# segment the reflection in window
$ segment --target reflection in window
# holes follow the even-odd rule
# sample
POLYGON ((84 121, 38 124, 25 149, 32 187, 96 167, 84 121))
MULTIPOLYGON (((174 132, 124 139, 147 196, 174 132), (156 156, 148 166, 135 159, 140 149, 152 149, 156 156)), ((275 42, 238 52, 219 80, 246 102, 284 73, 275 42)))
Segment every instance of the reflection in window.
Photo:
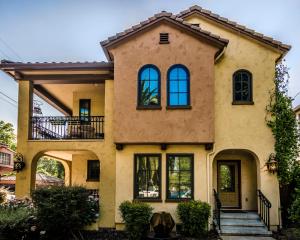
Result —
POLYGON ((181 65, 174 65, 169 69, 168 74, 168 105, 171 106, 185 106, 190 105, 189 82, 189 73, 187 68, 181 65))
POLYGON ((251 102, 252 100, 252 78, 251 73, 245 70, 240 70, 236 72, 235 72, 233 76, 233 101, 236 102, 251 102))
POLYGON ((220 190, 223 192, 235 192, 235 166, 231 165, 220 165, 220 190))
POLYGON ((87 173, 87 180, 98 181, 99 181, 100 177, 100 161, 98 160, 88 160, 87 173))
POLYGON ((193 199, 193 155, 176 155, 170 154, 172 155, 167 155, 167 184, 168 182, 167 191, 167 199, 193 199))
POLYGON ((161 175, 160 171, 161 167, 161 159, 160 155, 156 155, 150 154, 152 155, 145 154, 147 155, 135 155, 135 195, 135 199, 160 199, 161 175))
POLYGON ((83 122, 87 122, 89 121, 90 113, 91 100, 89 99, 80 99, 79 104, 79 112, 80 120, 83 122))
POLYGON ((159 106, 160 104, 160 75, 159 71, 157 67, 153 65, 147 65, 143 67, 142 67, 140 71, 139 70, 138 91, 138 106, 159 106))

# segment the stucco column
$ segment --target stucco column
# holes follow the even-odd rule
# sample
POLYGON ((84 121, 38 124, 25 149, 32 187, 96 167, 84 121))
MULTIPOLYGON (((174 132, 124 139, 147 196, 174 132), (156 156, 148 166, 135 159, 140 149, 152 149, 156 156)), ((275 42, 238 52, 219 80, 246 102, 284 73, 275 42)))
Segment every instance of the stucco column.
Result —
POLYGON ((31 168, 32 156, 27 152, 28 136, 30 129, 31 131, 30 124, 30 118, 32 115, 32 110, 33 88, 31 81, 19 81, 18 114, 18 118, 17 147, 17 151, 23 155, 25 160, 25 168, 17 174, 16 179, 16 197, 19 198, 27 196, 28 197, 30 196, 31 188, 31 181, 30 177, 32 173, 31 172, 31 168))
POLYGON ((114 100, 114 80, 105 80, 105 124, 104 131, 105 137, 104 141, 105 143, 104 147, 105 147, 104 155, 100 157, 100 164, 101 168, 100 175, 100 198, 101 210, 100 227, 115 227, 115 202, 116 180, 116 158, 115 147, 113 139, 113 122, 114 100))

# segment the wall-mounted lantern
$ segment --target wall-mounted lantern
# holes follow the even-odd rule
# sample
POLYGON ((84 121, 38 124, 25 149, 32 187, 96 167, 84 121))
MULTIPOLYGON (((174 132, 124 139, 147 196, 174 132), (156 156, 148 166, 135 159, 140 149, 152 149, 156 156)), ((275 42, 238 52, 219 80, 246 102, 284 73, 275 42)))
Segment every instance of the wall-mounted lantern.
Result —
POLYGON ((278 168, 278 164, 274 153, 271 153, 266 163, 267 168, 269 172, 273 174, 277 172, 278 168))
POLYGON ((13 170, 18 172, 22 170, 25 166, 24 158, 22 154, 20 153, 16 153, 14 156, 14 168, 13 170))

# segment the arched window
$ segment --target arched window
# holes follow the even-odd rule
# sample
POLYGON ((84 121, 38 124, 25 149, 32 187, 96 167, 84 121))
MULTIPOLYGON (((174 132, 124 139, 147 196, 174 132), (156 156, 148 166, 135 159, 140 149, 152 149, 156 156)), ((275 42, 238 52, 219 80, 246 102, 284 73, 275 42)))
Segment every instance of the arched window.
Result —
POLYGON ((233 76, 233 103, 252 103, 252 75, 249 71, 245 70, 239 70, 235 72, 233 76))
POLYGON ((173 65, 168 71, 167 87, 168 95, 168 106, 189 106, 190 104, 190 85, 189 72, 188 70, 185 66, 177 64, 179 65, 173 65))
POLYGON ((139 70, 138 77, 138 106, 141 107, 150 107, 160 106, 160 72, 158 68, 156 66, 152 65, 145 65, 139 70))

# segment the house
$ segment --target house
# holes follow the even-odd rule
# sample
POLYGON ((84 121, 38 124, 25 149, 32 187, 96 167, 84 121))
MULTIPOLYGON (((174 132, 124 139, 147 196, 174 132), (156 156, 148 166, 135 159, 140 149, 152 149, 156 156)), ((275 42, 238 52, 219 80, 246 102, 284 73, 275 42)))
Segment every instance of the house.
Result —
MULTIPOLYGON (((23 155, 26 165, 17 175, 16 197, 29 196, 34 186, 37 159, 45 155, 52 156, 63 161, 69 177, 67 184, 79 184, 99 192, 102 212, 97 227, 122 229, 123 225, 118 209, 122 201, 135 199, 148 202, 154 207, 154 211, 169 211, 177 221, 175 210, 178 202, 193 199, 208 202, 213 207, 216 201, 221 201, 222 209, 241 210, 245 213, 251 212, 256 220, 257 210, 265 225, 274 230, 280 222, 279 208, 280 208, 279 188, 276 174, 269 173, 265 165, 274 148, 274 138, 265 121, 265 108, 270 98, 269 93, 274 87, 275 64, 290 50, 289 46, 195 5, 176 15, 166 12, 162 12, 100 43, 107 58, 107 62, 43 63, 22 63, 3 60, 0 68, 19 83, 19 93, 18 152, 23 155), (38 95, 63 113, 61 117, 32 115, 32 94, 38 95)), ((217 210, 214 218, 220 219, 217 210)))
POLYGON ((9 148, 7 144, 1 143, 0 144, 0 178, 3 174, 8 173, 13 171, 13 162, 14 154, 15 152, 11 149, 9 148))

